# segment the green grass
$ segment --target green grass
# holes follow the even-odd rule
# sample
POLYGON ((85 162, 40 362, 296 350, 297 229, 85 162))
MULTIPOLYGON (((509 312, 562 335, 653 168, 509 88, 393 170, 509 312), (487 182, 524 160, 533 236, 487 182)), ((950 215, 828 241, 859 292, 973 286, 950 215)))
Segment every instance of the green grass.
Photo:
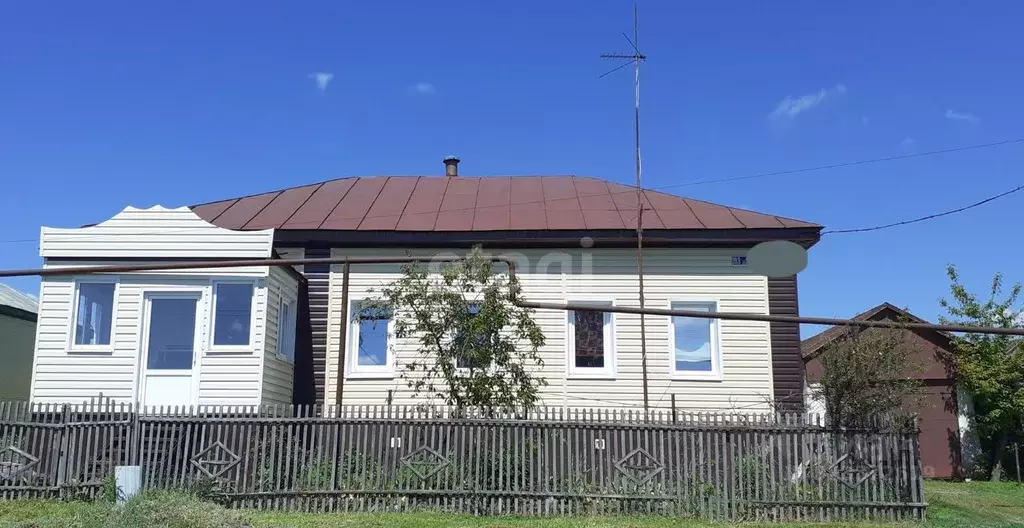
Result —
MULTIPOLYGON (((717 525, 713 523, 658 517, 624 517, 547 518, 543 519, 478 517, 432 513, 382 514, 304 514, 277 512, 248 512, 247 516, 255 528, 325 528, 329 527, 404 528, 421 528, 443 526, 455 528, 511 528, 524 527, 555 528, 690 528, 717 525)), ((930 504, 926 523, 903 525, 915 528, 999 528, 1024 527, 1024 486, 1011 483, 956 483, 930 482, 926 485, 926 499, 930 504)), ((81 521, 95 518, 106 505, 28 501, 0 502, 0 527, 40 526, 45 527, 89 527, 93 525, 81 521)), ((834 528, 854 526, 864 528, 873 525, 863 524, 782 524, 756 525, 748 524, 744 527, 771 526, 777 528, 824 526, 834 528)))
POLYGON ((1000 483, 980 482, 962 483, 928 482, 925 487, 925 498, 929 505, 927 526, 941 528, 967 528, 1024 527, 1024 485, 1013 483, 1000 483))

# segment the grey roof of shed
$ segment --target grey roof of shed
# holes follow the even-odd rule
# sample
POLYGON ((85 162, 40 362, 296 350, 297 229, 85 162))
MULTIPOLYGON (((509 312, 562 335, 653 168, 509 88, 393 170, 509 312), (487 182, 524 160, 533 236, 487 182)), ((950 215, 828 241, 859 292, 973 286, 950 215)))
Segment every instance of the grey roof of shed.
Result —
POLYGON ((34 297, 13 288, 3 283, 0 283, 0 311, 7 314, 27 319, 34 319, 34 315, 38 313, 38 300, 34 297))

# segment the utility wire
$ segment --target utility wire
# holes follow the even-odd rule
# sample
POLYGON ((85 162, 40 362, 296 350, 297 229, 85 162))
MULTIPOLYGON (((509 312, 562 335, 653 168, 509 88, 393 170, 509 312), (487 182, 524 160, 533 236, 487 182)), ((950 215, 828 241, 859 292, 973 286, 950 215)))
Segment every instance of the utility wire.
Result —
POLYGON ((661 189, 696 185, 737 181, 821 171, 870 164, 908 159, 951 153, 994 147, 1003 145, 1024 143, 1024 138, 1018 138, 1009 140, 928 151, 916 153, 875 158, 818 166, 793 169, 717 179, 701 180, 661 187, 661 189))
POLYGON ((823 231, 821 235, 853 233, 876 231, 894 227, 912 224, 962 212, 985 204, 1015 193, 1024 190, 1024 184, 1013 189, 987 198, 963 207, 934 214, 924 216, 908 220, 888 224, 869 227, 849 229, 823 231))
MULTIPOLYGON (((651 191, 658 191, 682 187, 737 181, 821 171, 854 166, 951 153, 1024 143, 1024 137, 1009 140, 901 155, 859 160, 848 162, 739 176, 715 179, 700 180, 654 187, 644 189, 651 191)), ((636 191, 635 187, 628 184, 619 184, 630 188, 627 190, 546 200, 536 200, 513 203, 450 209, 446 209, 442 212, 460 212, 510 207, 583 198, 623 195, 633 195, 636 191)), ((313 222, 293 222, 291 227, 315 229, 319 227, 325 220, 313 222)), ((18 239, 0 240, 0 244, 7 243, 20 243, 39 242, 38 238, 31 239, 18 239)), ((367 215, 363 220, 391 217, 393 213, 381 215, 367 215)), ((318 211, 304 211, 305 213, 328 212, 336 208, 336 204, 318 211)), ((156 231, 150 234, 172 234, 176 231, 156 231)), ((192 230, 184 230, 179 233, 186 233, 192 230)), ((261 194, 284 191, 279 190, 261 194)), ((632 61, 624 64, 631 65, 632 61)))

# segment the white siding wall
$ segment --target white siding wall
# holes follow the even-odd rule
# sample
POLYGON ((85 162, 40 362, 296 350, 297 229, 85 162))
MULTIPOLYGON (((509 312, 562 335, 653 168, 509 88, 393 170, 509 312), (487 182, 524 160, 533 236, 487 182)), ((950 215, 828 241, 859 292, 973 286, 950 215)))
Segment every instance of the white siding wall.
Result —
POLYGON ((297 280, 288 273, 280 268, 271 268, 270 273, 268 295, 266 338, 266 345, 264 353, 263 389, 262 404, 292 404, 294 373, 294 364, 278 354, 278 327, 281 322, 280 315, 280 308, 282 296, 293 303, 297 303, 297 280))
MULTIPOLYGON (((255 310, 253 321, 255 337, 249 351, 228 353, 200 350, 198 397, 197 404, 253 405, 259 403, 262 377, 262 366, 267 310, 266 278, 221 269, 216 275, 212 269, 209 276, 163 275, 123 274, 119 276, 114 308, 111 341, 114 347, 111 352, 69 352, 75 280, 87 278, 82 276, 68 276, 44 278, 41 285, 38 328, 32 384, 32 400, 41 403, 79 402, 102 395, 122 402, 134 402, 137 397, 143 315, 144 292, 195 291, 203 293, 196 317, 208 324, 211 318, 211 278, 253 279, 257 281, 255 310)), ((202 342, 209 343, 208 334, 202 342)))
POLYGON ((113 257, 132 258, 159 258, 176 257, 193 258, 208 257, 231 258, 270 258, 274 230, 252 231, 235 231, 219 228, 199 218, 188 208, 169 209, 157 206, 149 209, 127 208, 109 220, 92 227, 67 229, 46 227, 41 228, 40 251, 42 257, 101 258, 113 257))
MULTIPOLYGON (((44 278, 41 283, 38 329, 33 366, 31 396, 34 401, 44 403, 80 402, 100 395, 124 402, 134 402, 138 397, 145 292, 189 291, 202 293, 197 312, 203 336, 196 367, 198 379, 194 405, 256 405, 261 399, 267 318, 267 267, 253 267, 124 273, 101 276, 118 282, 113 315, 110 350, 99 352, 70 352, 75 280, 97 276, 61 276, 44 278), (256 281, 252 339, 247 349, 227 353, 209 351, 209 328, 211 319, 212 283, 213 279, 244 279, 256 281)), ((110 220, 94 227, 78 229, 42 228, 40 253, 46 260, 45 267, 74 267, 125 263, 117 259, 212 258, 270 258, 272 249, 273 230, 242 232, 218 228, 204 221, 186 208, 166 209, 158 206, 150 209, 127 208, 110 220), (75 260, 53 260, 56 256, 75 260)))
MULTIPOLYGON (((769 410, 772 394, 771 346, 768 322, 720 321, 724 379, 717 381, 686 381, 670 379, 669 317, 646 316, 650 405, 667 408, 674 393, 678 408, 697 410, 769 410)), ((671 300, 717 300, 721 312, 768 313, 767 278, 748 274, 744 267, 731 265, 731 256, 745 255, 745 250, 651 249, 645 251, 645 289, 647 306, 667 308, 671 300)), ((634 250, 597 249, 550 252, 538 250, 518 253, 493 251, 517 258, 525 298, 530 300, 553 302, 588 300, 612 300, 620 306, 639 306, 634 250), (560 262, 567 259, 571 264, 563 268, 560 262)), ((543 391, 544 405, 592 407, 624 407, 643 406, 639 315, 615 314, 616 378, 609 380, 566 379, 566 311, 541 309, 535 316, 547 338, 541 354, 545 364, 543 374, 549 384, 543 391)), ((412 394, 398 376, 389 380, 346 379, 343 402, 347 404, 379 404, 385 401, 388 390, 395 390, 394 404, 413 403, 412 394)), ((327 402, 334 402, 339 364, 341 274, 338 265, 332 270, 328 335, 327 402)), ((357 266, 353 268, 350 295, 354 300, 367 295, 366 291, 399 277, 398 266, 357 266)), ((351 250, 335 249, 333 256, 402 256, 405 251, 351 250)), ((414 341, 398 342, 395 351, 400 364, 416 354, 414 341)), ((432 254, 424 250, 412 254, 432 254)))

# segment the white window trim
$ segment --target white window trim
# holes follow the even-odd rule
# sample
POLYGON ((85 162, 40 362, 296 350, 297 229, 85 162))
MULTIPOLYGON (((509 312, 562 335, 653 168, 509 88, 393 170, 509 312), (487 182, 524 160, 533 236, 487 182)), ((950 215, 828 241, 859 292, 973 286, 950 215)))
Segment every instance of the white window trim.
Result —
MULTIPOLYGON (((721 332, 720 319, 711 319, 711 354, 712 370, 708 372, 686 371, 677 371, 675 367, 675 329, 672 321, 673 317, 667 317, 669 346, 668 351, 669 372, 671 380, 692 381, 723 381, 724 377, 722 365, 721 332)), ((707 298, 676 298, 669 300, 667 307, 671 310, 674 304, 693 305, 712 305, 713 312, 718 312, 721 304, 719 300, 707 298)), ((683 306, 675 309, 687 309, 683 306)))
POLYGON ((120 278, 115 276, 95 276, 87 278, 75 278, 73 282, 73 291, 71 311, 69 318, 67 341, 67 351, 73 353, 113 353, 116 337, 115 330, 116 326, 120 288, 120 278), (114 284, 114 291, 111 310, 110 344, 102 345, 87 345, 75 343, 75 333, 77 322, 80 288, 81 284, 110 284, 114 284))
POLYGON ((276 346, 278 358, 294 365, 294 354, 296 353, 294 340, 297 338, 297 300, 281 295, 279 300, 278 313, 276 346), (283 317, 285 306, 290 306, 294 315, 295 319, 292 330, 292 334, 293 341, 292 346, 293 357, 289 359, 283 351, 282 346, 284 341, 282 338, 282 331, 285 327, 286 322, 283 317))
POLYGON ((211 297, 209 325, 209 342, 208 353, 255 353, 256 349, 257 328, 255 319, 257 310, 257 303, 260 293, 260 285, 257 279, 213 279, 211 283, 211 297), (217 289, 220 284, 252 284, 252 294, 250 310, 250 333, 247 345, 215 345, 217 305, 217 289))
MULTIPOLYGON (((616 351, 616 318, 614 313, 604 311, 604 342, 605 366, 600 368, 575 366, 575 311, 566 311, 565 355, 567 379, 615 379, 617 374, 616 351)), ((567 300, 572 303, 592 305, 596 308, 617 306, 613 299, 606 300, 589 298, 585 300, 567 300)))
POLYGON ((368 300, 364 298, 349 299, 346 346, 348 350, 346 352, 345 370, 347 379, 393 379, 395 375, 395 366, 396 362, 394 349, 395 315, 388 321, 386 347, 386 364, 377 366, 362 366, 358 364, 358 348, 359 326, 353 319, 359 303, 368 300))

